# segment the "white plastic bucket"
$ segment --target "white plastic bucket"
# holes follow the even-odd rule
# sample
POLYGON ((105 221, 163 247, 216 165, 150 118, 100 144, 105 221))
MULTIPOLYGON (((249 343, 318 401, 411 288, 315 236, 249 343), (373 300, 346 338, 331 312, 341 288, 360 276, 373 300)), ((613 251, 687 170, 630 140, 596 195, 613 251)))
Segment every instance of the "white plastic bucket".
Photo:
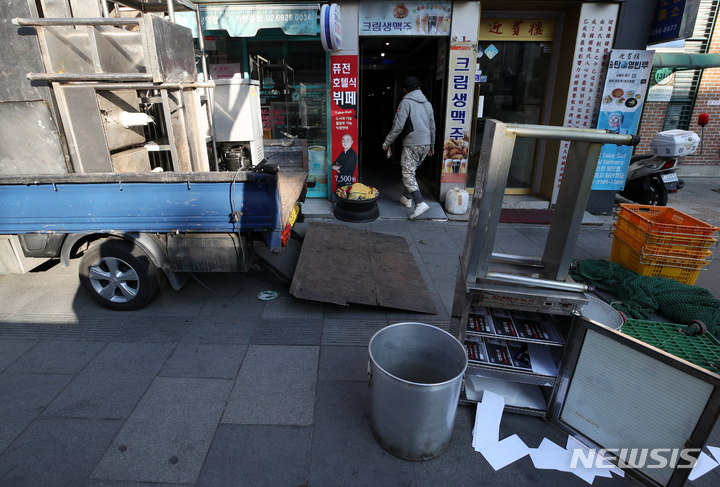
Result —
POLYGON ((467 191, 457 188, 452 188, 446 193, 445 208, 450 214, 464 214, 468 208, 469 196, 467 191))

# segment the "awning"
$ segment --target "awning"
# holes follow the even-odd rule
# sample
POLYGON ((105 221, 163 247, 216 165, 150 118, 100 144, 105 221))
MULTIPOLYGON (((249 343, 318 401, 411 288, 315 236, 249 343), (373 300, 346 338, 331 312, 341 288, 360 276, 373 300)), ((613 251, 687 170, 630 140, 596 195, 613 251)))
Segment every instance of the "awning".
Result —
POLYGON ((653 59, 653 68, 676 68, 693 69, 716 68, 720 67, 720 54, 713 53, 703 54, 669 53, 660 54, 656 53, 653 59))

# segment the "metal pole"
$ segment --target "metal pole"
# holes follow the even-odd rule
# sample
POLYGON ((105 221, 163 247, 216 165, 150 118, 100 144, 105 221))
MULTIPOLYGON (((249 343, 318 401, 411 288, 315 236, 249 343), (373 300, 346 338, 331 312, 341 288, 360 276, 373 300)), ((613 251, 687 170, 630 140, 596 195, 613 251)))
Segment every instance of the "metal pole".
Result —
POLYGON ((581 283, 572 283, 543 279, 533 278, 508 274, 492 272, 488 272, 483 280, 497 281, 507 283, 511 283, 549 289, 577 292, 587 292, 591 289, 588 285, 581 283))
POLYGON ((139 73, 90 73, 86 74, 54 73, 29 73, 25 76, 30 80, 57 81, 61 82, 84 81, 138 81, 153 80, 152 75, 139 73))
POLYGON ((215 86, 215 82, 209 82, 179 83, 163 83, 159 84, 147 83, 125 83, 121 84, 115 83, 76 83, 71 86, 88 86, 98 90, 134 89, 135 90, 178 90, 186 88, 211 88, 215 86))
POLYGON ((507 124, 507 131, 513 133, 518 137, 532 138, 552 140, 561 140, 620 145, 637 145, 639 138, 633 135, 620 135, 597 129, 584 129, 549 126, 541 126, 521 124, 507 124))
MULTIPOLYGON (((217 144, 215 139, 213 119, 214 99, 214 91, 210 89, 206 91, 207 102, 206 108, 208 119, 208 123, 211 139, 213 160, 212 162, 212 166, 215 171, 219 171, 218 162, 217 144)), ((209 74, 206 54, 204 44, 204 40, 200 9, 200 5, 196 9, 196 20, 198 28, 198 40, 201 53, 201 63, 203 72, 205 79, 209 81, 209 74)))
POLYGON ((174 11, 173 0, 167 0, 167 11, 169 19, 171 22, 175 22, 174 11))
POLYGON ((544 265, 542 259, 533 257, 524 256, 508 254, 496 253, 492 253, 492 260, 498 262, 503 262, 535 267, 543 267, 544 265))
POLYGON ((84 25, 101 26, 112 26, 135 25, 140 25, 141 19, 134 18, 124 18, 120 19, 114 18, 61 18, 51 19, 29 18, 15 18, 11 20, 14 25, 21 26, 80 26, 84 25))
POLYGON ((101 3, 102 4, 103 16, 105 18, 109 18, 109 9, 107 4, 107 0, 102 0, 101 3))

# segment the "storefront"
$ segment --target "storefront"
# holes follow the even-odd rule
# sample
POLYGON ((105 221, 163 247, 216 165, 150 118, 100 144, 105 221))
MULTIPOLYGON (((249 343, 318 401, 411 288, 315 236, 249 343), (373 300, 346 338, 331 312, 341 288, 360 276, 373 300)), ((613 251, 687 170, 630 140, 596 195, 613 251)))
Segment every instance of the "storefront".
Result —
MULTIPOLYGON (((320 4, 260 4, 199 2, 211 78, 238 77, 260 81, 264 137, 276 139, 290 136, 308 140, 310 196, 329 198, 334 183, 356 180, 378 187, 394 182, 400 185, 399 168, 400 143, 395 143, 393 160, 388 161, 381 148, 403 95, 402 82, 408 74, 419 78, 422 90, 434 108, 437 131, 435 154, 421 165, 417 174, 439 201, 452 186, 473 189, 479 159, 485 119, 496 118, 505 122, 590 127, 596 123, 603 80, 603 65, 613 47, 620 3, 543 2, 501 1, 491 2, 338 2, 336 21, 342 32, 342 47, 336 50, 320 41, 320 4), (341 168, 343 163, 352 159, 353 171, 341 168)), ((507 192, 537 196, 551 204, 564 166, 564 147, 559 141, 534 141, 516 151, 507 192)), ((198 33, 193 17, 175 16, 198 33)))

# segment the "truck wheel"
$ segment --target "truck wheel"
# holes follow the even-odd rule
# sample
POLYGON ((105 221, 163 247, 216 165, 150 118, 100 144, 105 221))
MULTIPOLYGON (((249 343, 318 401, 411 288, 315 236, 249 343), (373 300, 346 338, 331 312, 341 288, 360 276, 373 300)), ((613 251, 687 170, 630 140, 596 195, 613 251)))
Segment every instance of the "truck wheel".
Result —
POLYGON ((115 310, 137 310, 147 305, 155 296, 159 289, 159 270, 143 251, 129 242, 114 238, 108 238, 90 247, 81 260, 79 272, 80 281, 82 285, 92 298, 104 307, 115 310))

